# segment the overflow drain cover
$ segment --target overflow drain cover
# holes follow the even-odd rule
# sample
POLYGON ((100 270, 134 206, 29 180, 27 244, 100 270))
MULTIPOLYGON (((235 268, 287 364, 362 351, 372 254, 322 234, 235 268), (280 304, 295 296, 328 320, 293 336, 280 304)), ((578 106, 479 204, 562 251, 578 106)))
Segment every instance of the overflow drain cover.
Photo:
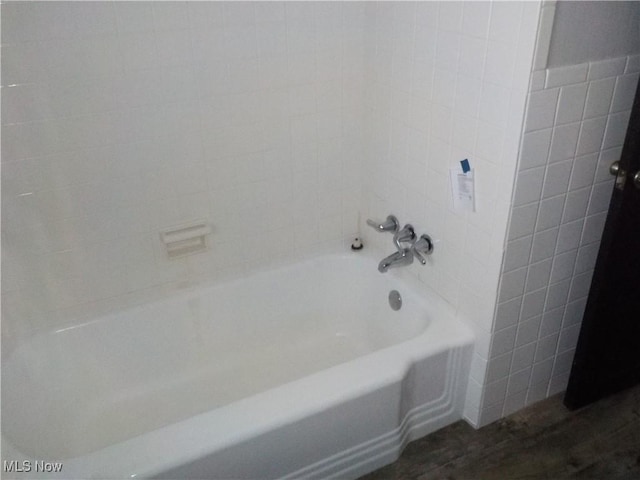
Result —
POLYGON ((399 292, 396 290, 391 290, 388 297, 390 308, 391 306, 392 310, 396 311, 400 309, 402 305, 402 299, 399 292))

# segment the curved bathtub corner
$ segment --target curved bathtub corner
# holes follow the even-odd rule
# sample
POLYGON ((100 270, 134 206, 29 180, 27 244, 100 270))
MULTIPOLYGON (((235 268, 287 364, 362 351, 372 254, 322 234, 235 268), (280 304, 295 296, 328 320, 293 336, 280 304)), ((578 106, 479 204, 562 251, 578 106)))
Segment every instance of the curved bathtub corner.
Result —
MULTIPOLYGON (((431 326, 439 337, 435 344, 422 337, 359 360, 351 365, 341 367, 340 382, 330 377, 338 372, 328 371, 280 389, 277 395, 265 395, 264 401, 276 405, 286 401, 285 397, 302 398, 309 402, 305 409, 292 408, 288 419, 263 426, 264 433, 240 442, 228 448, 202 455, 188 463, 150 475, 159 479, 190 478, 265 478, 296 479, 355 478, 375 470, 396 460, 408 442, 420 438, 462 418, 470 360, 473 346, 473 334, 453 318, 440 318, 431 326)), ((273 409, 263 404, 263 414, 276 420, 277 414, 273 409)))

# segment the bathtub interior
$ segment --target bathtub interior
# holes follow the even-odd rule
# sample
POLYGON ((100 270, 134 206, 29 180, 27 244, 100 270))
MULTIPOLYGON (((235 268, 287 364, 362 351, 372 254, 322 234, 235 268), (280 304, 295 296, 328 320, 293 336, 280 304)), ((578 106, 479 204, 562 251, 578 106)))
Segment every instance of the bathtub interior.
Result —
POLYGON ((431 306, 409 286, 400 284, 404 308, 394 313, 386 302, 389 289, 398 287, 397 278, 376 274, 374 260, 364 256, 336 255, 316 259, 220 285, 208 285, 178 293, 168 299, 123 310, 39 337, 18 348, 2 370, 3 435, 21 452, 32 457, 64 459, 78 457, 321 371, 419 336, 429 326, 431 306))

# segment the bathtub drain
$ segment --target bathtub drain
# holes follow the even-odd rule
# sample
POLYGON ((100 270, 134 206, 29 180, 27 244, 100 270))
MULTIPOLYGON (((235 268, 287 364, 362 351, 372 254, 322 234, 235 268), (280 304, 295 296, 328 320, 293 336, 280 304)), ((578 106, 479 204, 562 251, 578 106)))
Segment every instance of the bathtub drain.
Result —
POLYGON ((398 291, 396 290, 391 290, 388 297, 390 308, 391 306, 392 310, 396 311, 400 309, 402 305, 402 299, 398 291))

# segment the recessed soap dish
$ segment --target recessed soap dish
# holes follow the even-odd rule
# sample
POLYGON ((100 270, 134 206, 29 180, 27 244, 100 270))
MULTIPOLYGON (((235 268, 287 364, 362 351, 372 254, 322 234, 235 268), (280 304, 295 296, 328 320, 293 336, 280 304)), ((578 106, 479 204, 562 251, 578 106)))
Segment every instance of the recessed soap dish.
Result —
POLYGON ((206 236, 212 232, 211 226, 205 223, 186 226, 161 232, 160 237, 163 244, 164 244, 169 258, 174 258, 206 251, 207 247, 206 236))

